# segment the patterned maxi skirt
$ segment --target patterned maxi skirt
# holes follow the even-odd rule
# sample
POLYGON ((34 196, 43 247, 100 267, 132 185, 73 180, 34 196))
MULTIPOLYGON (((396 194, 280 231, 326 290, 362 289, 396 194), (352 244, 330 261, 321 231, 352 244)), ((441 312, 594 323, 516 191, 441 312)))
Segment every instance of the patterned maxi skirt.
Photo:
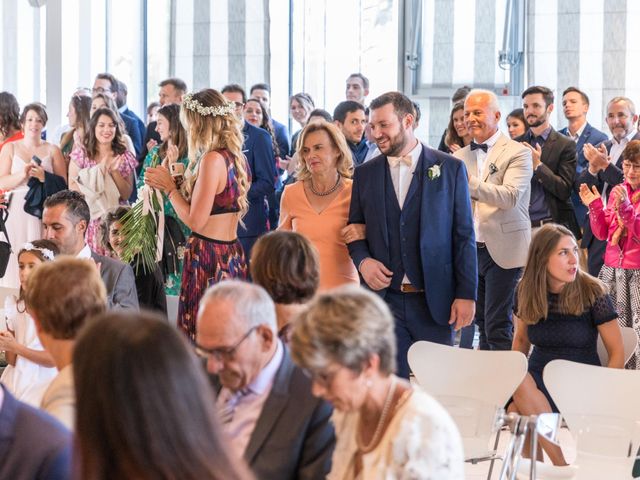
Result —
MULTIPOLYGON (((632 327, 640 339, 640 270, 636 269, 626 269, 610 267, 605 265, 600 272, 599 277, 607 286, 617 311, 620 327, 632 327)), ((624 367, 628 369, 640 370, 640 349, 637 347, 634 353, 624 367)))
POLYGON ((183 261, 183 269, 178 311, 178 327, 187 335, 190 340, 194 341, 196 332, 196 321, 199 303, 204 293, 208 287, 225 279, 235 278, 244 280, 247 276, 247 268, 243 248, 237 239, 229 242, 211 239, 193 232, 186 242, 186 249, 183 261))

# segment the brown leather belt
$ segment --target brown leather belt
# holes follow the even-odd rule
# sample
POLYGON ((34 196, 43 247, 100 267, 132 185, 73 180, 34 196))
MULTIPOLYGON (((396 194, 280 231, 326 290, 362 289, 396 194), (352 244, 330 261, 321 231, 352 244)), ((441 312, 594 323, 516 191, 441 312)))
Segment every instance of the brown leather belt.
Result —
POLYGON ((404 283, 406 284, 401 284, 400 292, 405 293, 420 293, 425 291, 423 289, 419 289, 410 284, 404 283))

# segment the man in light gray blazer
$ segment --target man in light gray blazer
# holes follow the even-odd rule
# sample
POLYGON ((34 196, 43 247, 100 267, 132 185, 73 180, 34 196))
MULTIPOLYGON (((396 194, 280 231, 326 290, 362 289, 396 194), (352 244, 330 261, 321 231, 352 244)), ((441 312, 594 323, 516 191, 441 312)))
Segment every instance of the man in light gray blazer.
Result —
POLYGON ((477 245, 479 282, 476 321, 480 331, 480 348, 487 350, 510 350, 513 335, 512 312, 514 291, 526 259, 531 236, 531 226, 528 212, 530 197, 530 181, 532 174, 532 160, 530 151, 522 145, 510 139, 499 131, 498 125, 501 115, 496 95, 490 91, 475 89, 470 92, 465 101, 465 123, 473 138, 472 144, 455 152, 454 156, 464 161, 469 175, 469 188, 472 204, 477 245))
POLYGON ((331 457, 335 443, 334 429, 330 421, 333 408, 325 401, 312 395, 311 380, 291 359, 287 348, 277 336, 275 305, 265 290, 259 286, 235 280, 227 280, 209 288, 201 301, 197 320, 196 351, 207 360, 207 366, 217 393, 216 402, 223 428, 237 457, 244 458, 258 479, 305 480, 325 478, 330 471, 331 457))
POLYGON ((61 254, 70 255, 79 258, 92 258, 98 267, 107 291, 107 308, 135 309, 139 308, 135 279, 131 266, 114 259, 99 255, 92 251, 85 241, 85 233, 90 220, 90 210, 82 194, 78 192, 69 190, 63 190, 47 198, 44 203, 43 219, 44 238, 53 241, 58 247, 61 254))

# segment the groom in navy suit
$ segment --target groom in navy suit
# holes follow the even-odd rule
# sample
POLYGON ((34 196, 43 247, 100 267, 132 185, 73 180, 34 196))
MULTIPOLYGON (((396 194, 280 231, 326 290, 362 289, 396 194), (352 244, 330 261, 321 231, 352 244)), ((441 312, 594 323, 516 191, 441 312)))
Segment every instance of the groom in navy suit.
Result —
POLYGON ((348 224, 366 224, 366 238, 348 243, 350 254, 365 284, 383 297, 392 310, 396 323, 398 374, 404 377, 410 376, 406 353, 413 342, 424 340, 452 345, 454 331, 470 324, 474 318, 477 289, 477 255, 466 169, 462 161, 419 143, 413 132, 414 110, 411 100, 400 92, 388 92, 370 103, 370 121, 372 134, 382 154, 355 169, 348 224))

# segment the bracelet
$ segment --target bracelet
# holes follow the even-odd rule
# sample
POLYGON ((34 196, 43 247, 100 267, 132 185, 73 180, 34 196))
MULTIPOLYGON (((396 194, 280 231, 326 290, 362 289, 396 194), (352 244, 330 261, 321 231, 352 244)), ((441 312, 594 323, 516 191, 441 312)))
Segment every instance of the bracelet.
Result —
POLYGON ((179 189, 175 188, 173 189, 167 193, 167 196, 170 201, 172 196, 175 192, 178 192, 178 190, 179 189))

